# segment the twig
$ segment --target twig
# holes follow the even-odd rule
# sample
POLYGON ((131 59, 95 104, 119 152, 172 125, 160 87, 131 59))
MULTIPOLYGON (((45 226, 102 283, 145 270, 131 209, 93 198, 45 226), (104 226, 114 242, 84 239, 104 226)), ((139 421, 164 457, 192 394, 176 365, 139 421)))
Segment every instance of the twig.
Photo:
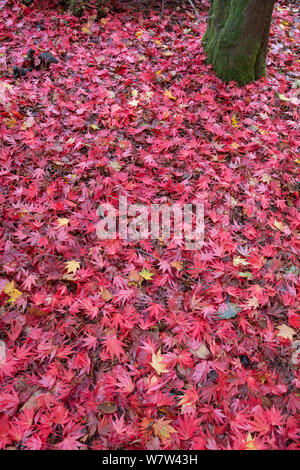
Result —
POLYGON ((198 18, 200 18, 200 17, 199 13, 194 4, 192 0, 189 0, 189 2, 193 8, 198 18))
POLYGON ((164 14, 165 0, 162 0, 162 7, 161 16, 162 18, 164 14))
MULTIPOLYGON (((189 0, 189 2, 193 8, 198 18, 200 18, 200 17, 199 13, 192 0, 189 0)), ((165 0, 162 0, 162 7, 161 16, 162 18, 164 14, 165 0)))

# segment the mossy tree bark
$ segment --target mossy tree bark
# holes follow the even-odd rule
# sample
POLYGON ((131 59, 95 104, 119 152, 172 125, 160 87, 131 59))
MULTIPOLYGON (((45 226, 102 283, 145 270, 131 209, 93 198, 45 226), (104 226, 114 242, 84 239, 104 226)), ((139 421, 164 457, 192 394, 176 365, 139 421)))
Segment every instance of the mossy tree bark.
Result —
POLYGON ((274 5, 277 0, 211 0, 210 9, 207 21, 207 29, 202 41, 207 57, 208 63, 212 64, 215 71, 219 78, 227 82, 234 80, 243 85, 254 81, 266 75, 266 58, 268 47, 271 22, 274 5))
MULTIPOLYGON (((83 12, 85 7, 90 2, 83 0, 59 0, 59 4, 64 8, 69 8, 72 12, 73 14, 77 16, 81 16, 83 12)), ((106 16, 107 10, 108 10, 106 6, 106 0, 96 0, 94 3, 95 8, 97 9, 98 17, 101 17, 106 16)))

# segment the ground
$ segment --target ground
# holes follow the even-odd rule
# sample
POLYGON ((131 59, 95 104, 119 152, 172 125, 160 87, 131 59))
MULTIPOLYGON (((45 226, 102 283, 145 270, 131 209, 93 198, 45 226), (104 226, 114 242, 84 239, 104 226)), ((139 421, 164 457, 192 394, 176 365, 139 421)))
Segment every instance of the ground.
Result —
POLYGON ((296 418, 300 408, 297 372, 299 361, 299 182, 299 157, 296 153, 299 136, 299 61, 297 57, 297 9, 289 2, 279 2, 275 8, 267 66, 268 77, 242 88, 222 83, 206 63, 201 43, 208 9, 198 2, 199 18, 188 2, 167 2, 164 17, 160 18, 160 4, 129 4, 125 12, 113 12, 100 21, 90 15, 80 18, 44 5, 37 9, 6 0, 0 2, 0 205, 2 217, 0 232, 0 447, 8 449, 300 449, 296 418), (100 240, 96 233, 99 203, 108 202, 117 206, 118 195, 126 195, 129 203, 203 203, 205 227, 204 246, 199 250, 188 250, 180 240, 100 240), (24 77, 13 78, 13 65, 21 66, 29 48, 53 54, 59 62, 30 72, 24 77))

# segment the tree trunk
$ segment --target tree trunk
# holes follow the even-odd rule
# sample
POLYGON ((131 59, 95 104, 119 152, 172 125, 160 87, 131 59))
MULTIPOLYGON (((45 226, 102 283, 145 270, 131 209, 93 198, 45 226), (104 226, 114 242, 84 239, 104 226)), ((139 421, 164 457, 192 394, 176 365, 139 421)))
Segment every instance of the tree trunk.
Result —
MULTIPOLYGON (((63 8, 65 9, 69 8, 72 12, 74 15, 79 17, 82 16, 85 7, 89 4, 88 0, 59 0, 58 4, 63 8)), ((106 15, 108 10, 106 6, 107 0, 97 0, 93 3, 97 11, 97 18, 101 18, 106 15)), ((25 0, 28 1, 30 0, 25 0)))
POLYGON ((234 80, 241 85, 249 83, 266 75, 266 56, 268 48, 269 35, 274 5, 276 0, 211 0, 210 8, 207 21, 207 28, 202 41, 207 57, 208 63, 212 64, 215 71, 219 78, 227 82, 234 80))

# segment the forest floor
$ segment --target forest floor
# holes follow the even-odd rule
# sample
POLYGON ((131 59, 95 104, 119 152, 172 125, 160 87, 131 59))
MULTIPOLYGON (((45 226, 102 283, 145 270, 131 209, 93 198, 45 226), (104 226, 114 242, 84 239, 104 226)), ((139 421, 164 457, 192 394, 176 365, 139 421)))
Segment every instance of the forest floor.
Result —
POLYGON ((0 0, 0 259, 0 448, 11 449, 299 449, 299 375, 299 252, 299 157, 296 152, 299 141, 299 20, 295 3, 280 1, 275 8, 268 58, 268 77, 245 87, 222 83, 206 63, 201 41, 206 25, 207 8, 199 8, 199 18, 187 2, 167 2, 164 17, 160 17, 160 3, 113 13, 100 20, 90 16, 78 18, 56 9, 26 7, 19 2, 0 0), (183 240, 168 239, 124 240, 102 240, 97 236, 98 206, 106 202, 118 207, 119 195, 126 196, 129 204, 204 204, 204 246, 199 250, 188 250, 183 240), (53 54, 59 61, 18 78, 13 75, 13 66, 22 66, 28 48, 53 54))

